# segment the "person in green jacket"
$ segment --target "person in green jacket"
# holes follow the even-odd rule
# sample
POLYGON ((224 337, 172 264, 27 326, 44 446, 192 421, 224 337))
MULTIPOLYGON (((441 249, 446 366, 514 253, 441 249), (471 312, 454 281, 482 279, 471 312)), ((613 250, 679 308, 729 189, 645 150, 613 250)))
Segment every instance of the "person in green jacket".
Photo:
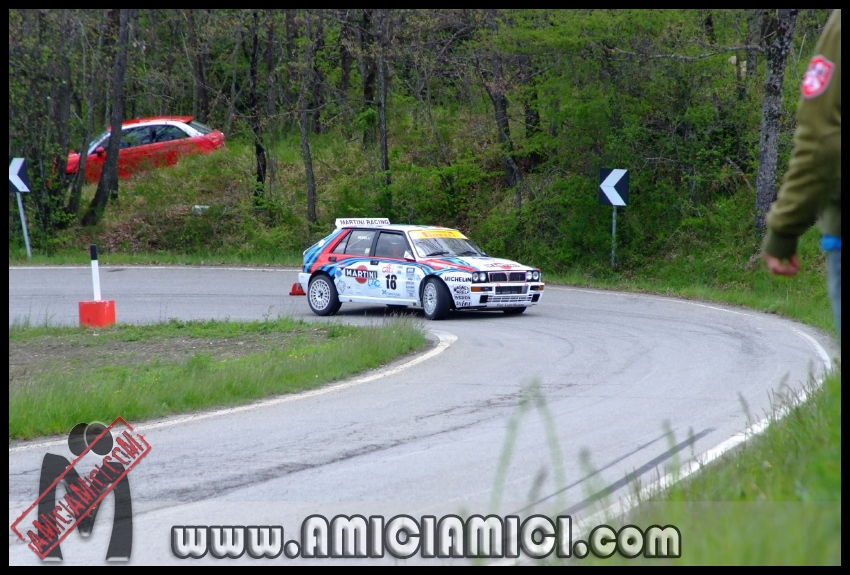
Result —
POLYGON ((776 200, 767 215, 767 231, 762 246, 763 257, 771 274, 793 276, 799 271, 800 266, 796 252, 799 237, 816 222, 822 235, 821 247, 827 254, 827 286, 835 318, 837 332, 840 341, 841 272, 841 9, 836 9, 831 13, 803 79, 797 114, 797 126, 794 136, 794 148, 776 200))

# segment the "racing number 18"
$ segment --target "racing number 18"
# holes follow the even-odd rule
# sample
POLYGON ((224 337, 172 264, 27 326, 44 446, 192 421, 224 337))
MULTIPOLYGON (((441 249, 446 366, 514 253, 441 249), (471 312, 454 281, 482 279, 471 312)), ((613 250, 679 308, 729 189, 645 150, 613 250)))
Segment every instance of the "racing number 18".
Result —
POLYGON ((397 277, 398 276, 389 274, 385 276, 386 281, 387 289, 394 290, 396 289, 396 283, 397 277))

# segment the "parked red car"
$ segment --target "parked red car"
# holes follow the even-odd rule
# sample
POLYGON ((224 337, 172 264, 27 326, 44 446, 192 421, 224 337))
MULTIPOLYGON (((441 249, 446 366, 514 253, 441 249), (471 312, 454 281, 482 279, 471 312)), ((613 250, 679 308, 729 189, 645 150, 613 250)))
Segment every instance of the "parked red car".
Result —
MULTIPOLYGON (((180 157, 189 154, 207 153, 224 146, 225 138, 223 133, 198 122, 192 116, 160 116, 125 121, 122 125, 122 138, 120 146, 118 169, 119 178, 126 178, 144 169, 174 165, 180 157)), ((98 182, 106 156, 106 149, 110 133, 108 129, 91 141, 88 147, 85 169, 85 178, 88 183, 98 182)), ((77 173, 80 159, 80 153, 71 153, 68 157, 66 173, 72 175, 77 173)))

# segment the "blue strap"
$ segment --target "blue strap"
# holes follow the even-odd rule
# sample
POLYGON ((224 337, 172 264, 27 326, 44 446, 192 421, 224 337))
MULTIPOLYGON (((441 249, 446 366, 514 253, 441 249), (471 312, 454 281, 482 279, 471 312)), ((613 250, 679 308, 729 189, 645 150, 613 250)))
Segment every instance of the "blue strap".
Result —
POLYGON ((821 250, 826 251, 841 250, 841 238, 836 236, 824 235, 821 240, 821 250))

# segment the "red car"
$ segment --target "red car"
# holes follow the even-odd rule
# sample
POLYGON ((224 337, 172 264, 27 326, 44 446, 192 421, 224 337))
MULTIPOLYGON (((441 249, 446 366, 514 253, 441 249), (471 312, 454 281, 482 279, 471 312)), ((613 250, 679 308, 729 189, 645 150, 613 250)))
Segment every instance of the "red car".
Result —
MULTIPOLYGON (((223 133, 198 122, 192 116, 159 116, 125 121, 122 125, 122 139, 120 145, 118 169, 119 178, 126 178, 148 167, 158 167, 174 165, 180 157, 188 154, 207 153, 224 146, 225 137, 223 133)), ((91 141, 88 147, 85 169, 85 178, 88 183, 98 182, 104 164, 110 131, 107 130, 91 141)), ((68 157, 66 173, 70 175, 76 174, 79 167, 80 153, 71 153, 68 157)))

